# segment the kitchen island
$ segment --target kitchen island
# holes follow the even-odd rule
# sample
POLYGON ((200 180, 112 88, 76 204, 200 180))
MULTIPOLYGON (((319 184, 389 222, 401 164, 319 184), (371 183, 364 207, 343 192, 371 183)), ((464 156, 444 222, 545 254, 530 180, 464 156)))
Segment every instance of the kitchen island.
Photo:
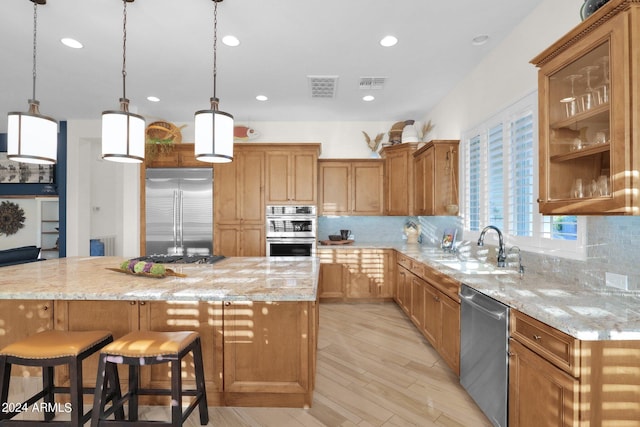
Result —
MULTIPOLYGON (((314 257, 227 258, 214 264, 172 264, 169 268, 187 277, 149 278, 112 271, 108 268, 118 268, 125 259, 120 257, 70 257, 2 268, 0 280, 1 346, 38 331, 47 329, 70 330, 108 329, 117 338, 133 330, 195 330, 201 334, 209 405, 306 407, 311 405, 314 382, 318 319, 317 294, 319 263, 314 257)), ((167 387, 170 379, 168 367, 157 365, 146 370, 142 376, 143 387, 167 387)), ((95 356, 84 365, 85 372, 94 372, 98 360, 95 356)), ((188 365, 185 381, 193 380, 193 372, 188 365)), ((123 370, 119 373, 126 385, 127 372, 123 370)), ((88 387, 96 381, 86 375, 88 387)), ((17 368, 13 375, 22 375, 17 368)))

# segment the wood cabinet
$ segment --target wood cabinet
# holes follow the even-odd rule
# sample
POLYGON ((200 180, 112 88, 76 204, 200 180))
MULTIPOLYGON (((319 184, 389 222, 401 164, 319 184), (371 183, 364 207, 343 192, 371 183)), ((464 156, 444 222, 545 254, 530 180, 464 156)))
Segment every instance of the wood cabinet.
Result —
MULTIPOLYGON (((15 300, 0 300, 0 313, 2 313, 0 324, 0 348, 39 332, 53 329, 54 323, 53 315, 54 317, 53 301, 15 300)), ((30 367, 15 365, 12 369, 12 375, 29 376, 42 376, 41 368, 37 367, 30 367)))
MULTIPOLYGON (((62 330, 110 330, 116 339, 133 330, 148 330, 167 331, 190 330, 199 332, 201 339, 208 403, 213 406, 282 406, 299 407, 310 406, 315 372, 315 354, 317 346, 317 301, 277 302, 163 301, 78 301, 55 301, 55 328, 62 330)), ((169 388, 170 372, 167 365, 154 365, 142 369, 140 386, 169 388)), ((94 386, 97 363, 97 354, 84 361, 85 387, 94 386)), ((194 383, 193 364, 187 359, 183 373, 185 383, 194 383)), ((42 308, 43 303, 26 301, 24 305, 33 317, 33 310, 42 308)), ((123 364, 119 369, 122 383, 126 385, 127 369, 123 364)), ((68 372, 63 368, 60 380, 68 379, 68 372)), ((149 403, 157 402, 159 398, 151 398, 149 403)), ((12 324, 25 324, 17 319, 12 324)), ((37 323, 30 320, 32 328, 37 323)))
POLYGON ((640 421, 640 408, 637 404, 640 391, 640 348, 637 341, 629 340, 622 341, 616 340, 590 341, 574 338, 513 308, 510 315, 509 410, 509 426, 561 425, 566 426, 637 425, 640 421))
POLYGON ((456 374, 460 374, 460 303, 458 293, 460 284, 455 280, 422 263, 416 261, 402 254, 397 254, 396 290, 394 299, 418 329, 456 374))
POLYGON ((316 318, 316 303, 280 302, 224 302, 224 377, 225 403, 230 406, 266 406, 265 403, 273 403, 273 406, 282 406, 275 402, 271 402, 269 396, 275 394, 290 395, 295 407, 311 406, 311 393, 314 375, 312 358, 316 348, 315 338, 309 333, 316 318))
POLYGON ((319 159, 318 164, 318 197, 319 215, 383 215, 383 161, 377 159, 363 160, 329 160, 319 159))
POLYGON ((391 300, 394 294, 393 288, 395 264, 394 251, 386 249, 354 248, 349 249, 343 248, 338 249, 318 248, 317 255, 321 261, 318 292, 321 300, 391 300))
POLYGON ((266 205, 303 204, 315 205, 317 201, 317 162, 320 150, 320 144, 275 144, 269 146, 266 156, 266 205))
POLYGON ((145 160, 144 164, 146 168, 161 168, 184 167, 205 167, 209 168, 213 166, 211 163, 200 161, 195 158, 194 145, 193 143, 183 143, 179 144, 172 144, 169 150, 157 151, 152 155, 145 154, 145 160))
POLYGON ((456 215, 458 211, 458 161, 458 152, 459 140, 432 140, 412 154, 414 158, 415 187, 414 196, 414 214, 422 216, 433 216, 456 215))
POLYGON ((417 143, 404 143, 385 147, 380 152, 381 156, 384 160, 384 215, 414 215, 414 185, 415 187, 413 154, 417 148, 417 143))
POLYGON ((639 180, 637 171, 640 165, 638 124, 640 120, 640 90, 636 84, 640 79, 640 52, 633 41, 640 39, 640 3, 628 0, 612 0, 531 61, 538 67, 539 107, 539 209, 542 214, 640 214, 637 191, 639 180))
POLYGON ((265 152, 253 146, 244 145, 240 146, 236 145, 233 162, 214 165, 214 253, 227 256, 264 256, 266 251, 265 228, 264 176, 265 168, 265 152))

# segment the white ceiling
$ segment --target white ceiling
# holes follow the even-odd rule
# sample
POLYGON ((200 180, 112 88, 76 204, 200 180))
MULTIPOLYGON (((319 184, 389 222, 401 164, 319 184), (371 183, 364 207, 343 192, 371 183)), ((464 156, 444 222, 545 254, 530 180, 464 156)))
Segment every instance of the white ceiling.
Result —
MULTIPOLYGON (((220 99, 220 109, 234 115, 237 123, 256 121, 378 121, 419 120, 543 0, 397 0, 393 1, 371 0, 226 0, 218 4, 217 94, 220 99), (310 98, 309 76, 339 76, 335 98, 322 99, 310 98), (359 88, 360 77, 387 77, 384 89, 365 91, 359 88), (389 33, 400 39, 396 47, 382 48, 378 41, 389 33), (221 37, 231 33, 241 40, 240 46, 232 48, 221 44, 221 37), (470 41, 479 34, 490 35, 488 43, 475 47, 470 41), (377 97, 373 102, 362 102, 362 96, 370 93, 377 97), (259 94, 268 95, 268 102, 259 102, 254 98, 259 94)), ((213 38, 213 0, 137 0, 127 6, 127 96, 131 101, 131 110, 154 120, 160 119, 176 122, 190 122, 196 110, 208 109, 212 90, 213 38), (148 95, 158 96, 162 102, 155 103, 145 100, 148 95)), ((37 98, 41 104, 41 113, 59 120, 99 119, 103 110, 117 109, 122 92, 122 0, 48 0, 46 5, 38 7, 38 41, 37 98), (60 44, 61 37, 74 37, 86 46, 78 51, 60 44)), ((33 5, 30 0, 2 0, 0 4, 0 115, 4 117, 11 111, 27 111, 32 92, 32 57, 33 5)), ((0 119, 0 132, 6 132, 6 119, 0 119)))

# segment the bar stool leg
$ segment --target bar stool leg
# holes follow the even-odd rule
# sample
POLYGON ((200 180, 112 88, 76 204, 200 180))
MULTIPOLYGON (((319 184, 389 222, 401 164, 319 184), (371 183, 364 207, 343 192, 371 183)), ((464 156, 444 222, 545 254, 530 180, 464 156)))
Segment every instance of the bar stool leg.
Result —
POLYGON ((129 402, 129 421, 138 421, 138 383, 139 370, 138 366, 134 365, 129 365, 129 391, 130 395, 129 402))
POLYGON ((196 345, 194 345, 192 352, 193 352, 194 368, 196 380, 196 388, 201 396, 199 403, 199 412, 201 425, 205 425, 209 423, 208 405, 206 395, 204 376, 204 370, 200 340, 198 336, 196 345))
MULTIPOLYGON (((11 364, 6 363, 6 356, 0 356, 0 403, 3 407, 7 404, 8 400, 9 384, 11 369, 11 364)), ((9 417, 8 412, 2 411, 0 414, 0 420, 9 417)))
MULTIPOLYGON (((120 383, 118 370, 116 365, 112 363, 107 363, 105 369, 105 374, 107 377, 109 388, 108 389, 111 395, 112 406, 120 401, 122 397, 120 387, 120 383)), ((124 420, 124 410, 123 405, 118 405, 116 410, 114 414, 116 420, 124 420)), ((106 402, 107 398, 105 396, 101 397, 101 401, 106 402)))
POLYGON ((76 358, 69 364, 70 374, 70 387, 71 405, 72 409, 71 414, 71 427, 82 427, 82 419, 84 416, 83 395, 82 372, 82 361, 76 358))
POLYGON ((42 375, 43 389, 45 393, 43 399, 45 406, 44 417, 45 421, 51 421, 55 416, 55 411, 53 411, 54 397, 54 366, 42 366, 42 375))
POLYGON ((172 427, 180 427, 182 424, 182 389, 181 366, 181 359, 170 361, 171 367, 171 407, 172 427))

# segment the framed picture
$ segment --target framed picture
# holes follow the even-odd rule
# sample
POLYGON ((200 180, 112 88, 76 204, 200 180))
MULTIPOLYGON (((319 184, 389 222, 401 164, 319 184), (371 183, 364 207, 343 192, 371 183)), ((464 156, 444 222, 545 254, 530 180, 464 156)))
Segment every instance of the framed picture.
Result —
POLYGON ((455 242, 457 230, 455 229, 445 229, 443 235, 441 244, 441 248, 444 249, 452 249, 455 242))
POLYGON ((54 183, 54 165, 44 165, 18 162, 8 159, 6 152, 0 152, 0 184, 50 184, 54 183))

